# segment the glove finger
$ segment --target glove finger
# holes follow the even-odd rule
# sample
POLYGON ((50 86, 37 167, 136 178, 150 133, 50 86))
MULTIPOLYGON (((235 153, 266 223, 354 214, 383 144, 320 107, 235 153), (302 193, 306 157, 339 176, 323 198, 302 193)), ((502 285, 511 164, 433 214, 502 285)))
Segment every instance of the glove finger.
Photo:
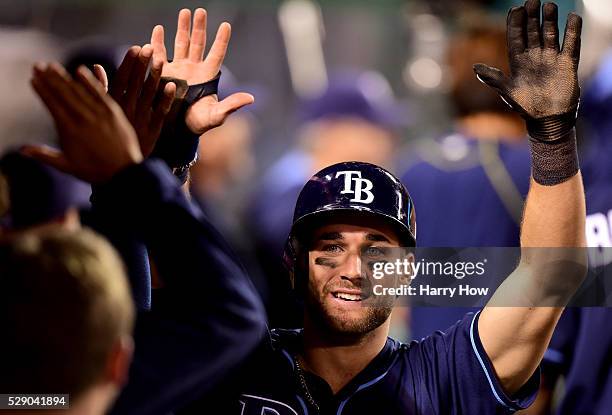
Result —
POLYGON ((491 67, 480 63, 476 63, 478 64, 474 64, 473 69, 476 74, 477 78, 482 82, 495 89, 501 94, 505 94, 507 88, 508 80, 504 74, 500 69, 491 67))
POLYGON ((525 27, 527 18, 525 8, 523 7, 514 7, 509 12, 507 20, 507 43, 509 56, 511 64, 516 61, 515 57, 524 52, 526 45, 525 27))
POLYGON ((552 49, 558 52, 559 50, 559 42, 558 19, 558 9, 556 3, 545 3, 543 7, 543 19, 542 28, 543 48, 552 49))
POLYGON ((529 0, 525 2, 525 8, 527 16, 527 24, 526 28, 527 42, 527 49, 537 48, 541 47, 540 17, 540 0, 529 0))
POLYGON ((582 19, 580 16, 574 13, 570 13, 567 20, 563 44, 562 53, 571 57, 573 61, 577 64, 579 60, 580 54, 581 39, 582 19))

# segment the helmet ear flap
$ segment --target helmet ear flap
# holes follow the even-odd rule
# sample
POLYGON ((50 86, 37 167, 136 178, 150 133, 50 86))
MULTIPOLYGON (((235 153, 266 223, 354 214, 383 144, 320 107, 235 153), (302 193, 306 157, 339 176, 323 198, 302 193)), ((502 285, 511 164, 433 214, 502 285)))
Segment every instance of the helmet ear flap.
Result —
POLYGON ((295 264, 293 272, 293 288, 295 293, 298 298, 303 298, 305 294, 307 287, 309 277, 308 266, 309 268, 308 253, 303 250, 298 254, 295 264))
POLYGON ((298 297, 302 297, 305 290, 308 279, 308 258, 307 251, 302 248, 300 243, 293 237, 291 240, 287 241, 284 254, 284 263, 289 275, 291 288, 298 297))

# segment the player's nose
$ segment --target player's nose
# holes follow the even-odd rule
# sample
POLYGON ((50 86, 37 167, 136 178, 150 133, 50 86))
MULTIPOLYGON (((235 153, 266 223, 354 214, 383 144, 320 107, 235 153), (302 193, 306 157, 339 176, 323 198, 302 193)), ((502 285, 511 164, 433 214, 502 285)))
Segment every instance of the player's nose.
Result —
POLYGON ((348 279, 352 281, 356 284, 363 278, 362 273, 362 261, 361 256, 359 252, 355 252, 349 254, 343 264, 341 270, 341 277, 344 279, 348 279))

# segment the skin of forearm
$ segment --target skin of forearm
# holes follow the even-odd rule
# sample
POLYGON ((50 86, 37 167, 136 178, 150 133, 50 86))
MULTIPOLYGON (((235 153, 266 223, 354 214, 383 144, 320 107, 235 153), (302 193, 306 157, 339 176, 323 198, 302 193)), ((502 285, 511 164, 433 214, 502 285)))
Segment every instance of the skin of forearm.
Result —
POLYGON ((586 213, 584 191, 580 172, 567 181, 553 186, 547 186, 541 185, 532 180, 527 200, 521 228, 521 247, 582 247, 586 246, 584 229, 586 213))
POLYGON ((585 202, 581 175, 579 173, 566 181, 553 186, 544 186, 532 181, 526 204, 521 231, 521 260, 519 266, 501 285, 483 312, 479 324, 483 345, 495 369, 497 376, 505 391, 510 394, 516 393, 535 371, 547 347, 557 322, 563 310, 562 306, 574 293, 584 278, 586 266, 585 238, 584 232, 585 220, 585 202), (510 341, 513 347, 507 347, 510 341))
POLYGON ((526 204, 521 231, 521 262, 518 270, 525 270, 529 272, 520 272, 517 276, 527 278, 525 290, 534 305, 562 305, 571 297, 582 281, 585 275, 587 259, 585 250, 586 242, 584 229, 586 213, 584 191, 580 171, 574 176, 565 182, 552 186, 541 185, 532 180, 526 204))

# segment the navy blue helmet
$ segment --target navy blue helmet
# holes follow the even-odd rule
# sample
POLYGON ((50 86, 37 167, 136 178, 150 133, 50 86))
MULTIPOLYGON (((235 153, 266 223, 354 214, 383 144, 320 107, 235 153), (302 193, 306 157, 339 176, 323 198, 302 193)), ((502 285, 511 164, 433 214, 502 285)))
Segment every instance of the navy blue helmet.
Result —
POLYGON ((318 172, 305 184, 300 193, 295 208, 292 227, 284 249, 284 262, 291 275, 292 281, 295 289, 295 266, 308 233, 317 225, 338 215, 361 217, 368 216, 377 218, 391 225, 398 235, 402 246, 413 248, 416 244, 416 229, 414 205, 408 192, 398 178, 381 167, 366 162, 344 162, 332 165, 318 172))

